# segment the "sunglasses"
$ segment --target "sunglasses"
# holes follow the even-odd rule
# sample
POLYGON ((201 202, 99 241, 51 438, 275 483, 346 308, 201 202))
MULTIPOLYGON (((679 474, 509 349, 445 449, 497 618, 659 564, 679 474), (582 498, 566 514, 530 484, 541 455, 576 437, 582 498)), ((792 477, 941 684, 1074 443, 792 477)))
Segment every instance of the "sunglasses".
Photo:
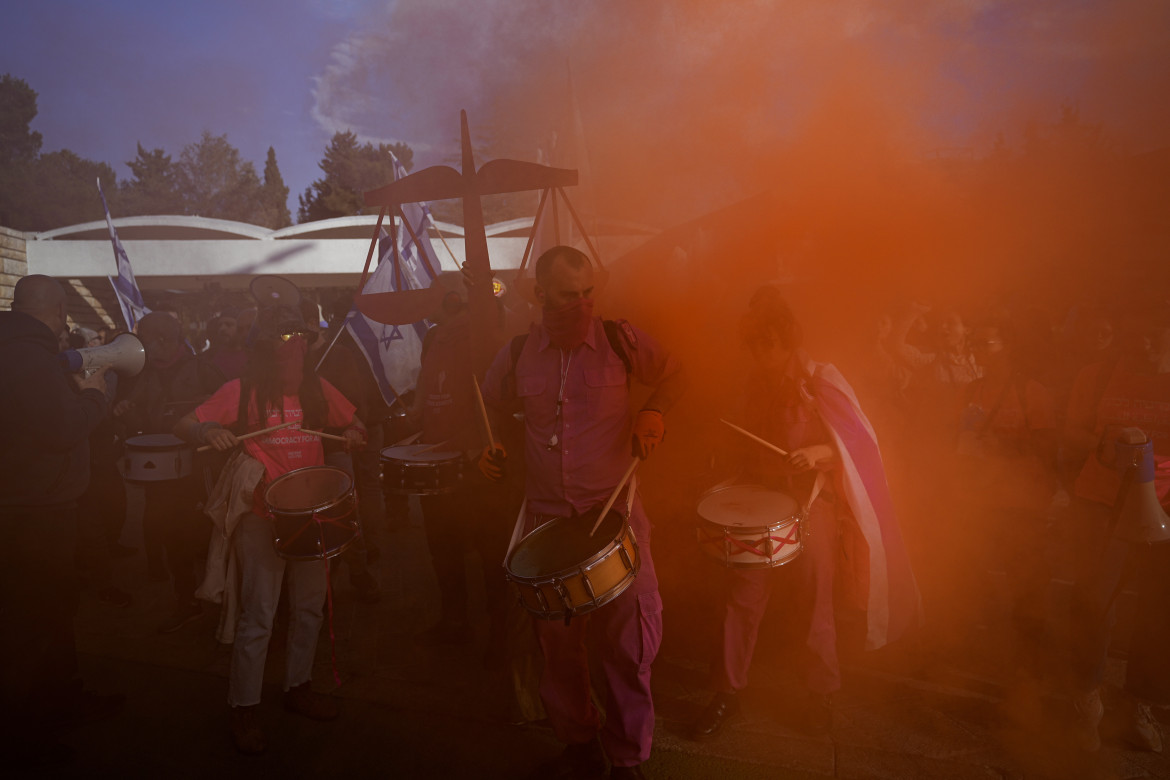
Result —
POLYGON ((317 332, 309 331, 290 331, 292 332, 281 333, 279 337, 282 342, 287 342, 295 336, 301 336, 309 345, 315 342, 318 336, 317 332))

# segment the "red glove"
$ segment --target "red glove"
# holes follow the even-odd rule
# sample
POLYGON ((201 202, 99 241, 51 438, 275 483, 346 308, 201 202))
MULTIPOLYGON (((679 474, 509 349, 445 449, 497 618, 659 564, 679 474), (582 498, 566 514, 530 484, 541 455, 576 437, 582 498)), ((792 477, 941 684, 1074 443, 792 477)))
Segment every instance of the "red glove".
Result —
POLYGON ((483 450, 477 464, 479 470, 485 477, 494 482, 499 481, 504 477, 507 454, 502 444, 498 444, 494 450, 489 444, 483 450))
POLYGON ((632 438, 632 455, 644 460, 652 453, 657 445, 664 439, 665 429, 662 413, 656 410, 644 409, 638 412, 633 429, 632 438))

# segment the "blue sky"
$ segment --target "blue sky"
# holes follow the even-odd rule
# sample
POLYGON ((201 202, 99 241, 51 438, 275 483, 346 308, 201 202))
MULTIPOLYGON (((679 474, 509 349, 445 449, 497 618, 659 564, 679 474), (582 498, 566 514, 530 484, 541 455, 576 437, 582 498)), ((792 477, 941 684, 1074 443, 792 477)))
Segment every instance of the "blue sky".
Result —
POLYGON ((1169 127, 1165 95, 1170 93, 1170 4, 1157 0, 937 0, 878 0, 716 2, 521 0, 207 0, 203 2, 42 0, 7 4, 0 71, 23 79, 40 94, 34 129, 43 134, 45 152, 64 148, 113 165, 122 179, 138 142, 148 149, 161 147, 174 157, 205 130, 224 135, 261 171, 268 146, 274 146, 295 212, 296 197, 319 173, 317 165, 334 130, 353 129, 363 140, 407 141, 422 165, 449 160, 458 136, 458 109, 467 108, 484 144, 529 159, 565 110, 566 62, 571 63, 593 164, 635 167, 644 159, 688 157, 705 148, 686 129, 701 125, 725 156, 709 166, 735 168, 737 144, 757 144, 795 132, 829 85, 850 81, 892 107, 913 147, 986 147, 998 131, 1012 138, 1027 120, 1053 118, 1060 104, 1073 102, 1087 119, 1106 122, 1115 138, 1138 149, 1166 144, 1169 127))

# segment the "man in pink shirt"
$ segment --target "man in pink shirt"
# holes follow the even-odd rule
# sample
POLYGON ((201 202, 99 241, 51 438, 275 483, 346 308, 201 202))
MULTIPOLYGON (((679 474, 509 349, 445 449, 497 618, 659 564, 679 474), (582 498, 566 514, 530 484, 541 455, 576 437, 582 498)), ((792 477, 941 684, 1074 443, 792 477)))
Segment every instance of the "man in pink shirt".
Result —
MULTIPOLYGON (((515 359, 512 346, 501 349, 484 379, 485 403, 499 414, 521 409, 525 416, 526 532, 557 517, 578 516, 605 503, 635 456, 645 459, 664 436, 662 415, 680 396, 685 382, 679 363, 647 335, 624 321, 609 324, 592 315, 594 274, 588 258, 577 250, 559 245, 545 252, 536 263, 536 295, 543 308, 542 324, 533 325, 515 359), (629 376, 656 389, 633 420, 630 407, 629 376)), ((606 756, 613 765, 611 777, 643 777, 639 766, 650 755, 654 726, 654 711, 650 688, 650 669, 662 638, 661 605, 650 547, 650 524, 638 496, 632 497, 629 521, 638 545, 642 566, 632 585, 607 605, 569 622, 538 620, 534 622, 545 661, 540 694, 557 736, 568 745, 560 757, 537 768, 534 778, 585 778, 605 776, 606 756), (603 728, 591 698, 586 637, 589 632, 599 635, 606 721, 603 728)), ((492 479, 502 476, 502 453, 486 451, 480 467, 492 479)), ((615 507, 630 500, 622 495, 615 507)))

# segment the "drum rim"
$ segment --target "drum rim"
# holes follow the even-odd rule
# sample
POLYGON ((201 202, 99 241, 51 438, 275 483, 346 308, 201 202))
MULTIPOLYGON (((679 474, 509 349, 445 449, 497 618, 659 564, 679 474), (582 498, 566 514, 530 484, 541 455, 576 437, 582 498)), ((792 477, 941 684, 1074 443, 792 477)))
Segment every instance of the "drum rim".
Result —
POLYGON ((622 525, 617 534, 610 539, 606 546, 587 559, 570 567, 566 567, 536 577, 514 574, 511 563, 525 541, 533 537, 542 530, 550 527, 561 520, 572 520, 571 516, 559 516, 542 524, 520 540, 505 561, 506 574, 516 581, 531 584, 547 582, 558 579, 565 579, 560 574, 583 571, 607 557, 621 544, 621 540, 628 534, 633 540, 636 549, 637 541, 628 520, 615 509, 611 509, 610 514, 618 514, 622 519, 622 525))
POLYGON ((454 450, 444 450, 434 451, 435 455, 447 454, 447 457, 438 459, 416 460, 409 457, 396 457, 386 455, 387 450, 396 449, 403 450, 408 449, 417 450, 431 445, 392 445, 379 451, 380 461, 385 462, 424 466, 454 463, 464 460, 464 453, 454 450))
POLYGON ((803 519, 803 512, 786 517, 774 523, 764 526, 739 526, 729 525, 704 518, 700 516, 699 520, 703 526, 711 526, 721 529, 744 533, 772 531, 798 523, 803 519))
POLYGON ((174 451, 182 451, 191 449, 192 445, 179 437, 169 434, 140 434, 140 435, 128 438, 124 441, 124 445, 127 449, 141 452, 174 451), (148 444, 134 443, 136 439, 156 436, 168 436, 174 441, 167 444, 148 444))
POLYGON ((753 483, 733 483, 728 485, 717 486, 704 491, 699 497, 695 510, 696 515, 705 523, 709 523, 721 527, 741 528, 746 531, 753 530, 760 531, 774 528, 792 521, 797 521, 803 517, 804 513, 798 501, 783 491, 753 483), (770 493, 781 495, 792 501, 795 507, 795 511, 783 519, 767 525, 757 526, 729 526, 707 518, 699 513, 699 508, 705 499, 726 492, 740 488, 753 488, 770 493))
POLYGON ((278 557, 288 561, 299 562, 308 562, 325 560, 339 556, 348 550, 362 535, 360 527, 355 520, 354 528, 355 534, 343 544, 327 554, 321 555, 294 555, 286 554, 279 549, 279 538, 274 537, 274 548, 278 557))
POLYGON ((352 494, 354 490, 354 484, 353 477, 342 469, 325 464, 320 465, 303 467, 289 471, 273 480, 265 487, 263 499, 265 506, 271 513, 291 517, 314 514, 318 511, 335 506, 348 494, 352 494), (309 507, 300 508, 293 510, 275 507, 268 501, 268 494, 276 484, 290 476, 312 470, 330 470, 344 475, 348 481, 348 486, 345 491, 334 499, 309 507))

